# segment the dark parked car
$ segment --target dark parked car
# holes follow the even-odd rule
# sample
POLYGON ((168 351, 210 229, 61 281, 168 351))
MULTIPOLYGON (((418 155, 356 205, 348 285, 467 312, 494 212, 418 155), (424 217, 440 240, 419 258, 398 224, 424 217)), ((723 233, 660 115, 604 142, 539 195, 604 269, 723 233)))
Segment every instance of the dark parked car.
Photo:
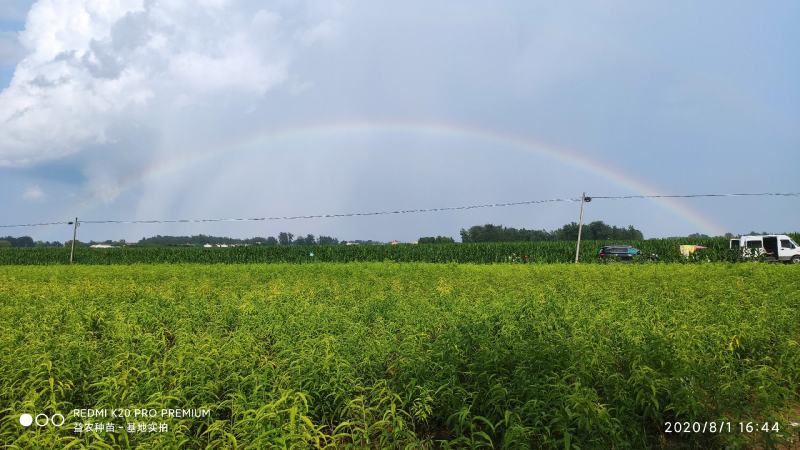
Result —
POLYGON ((602 260, 611 260, 628 261, 644 259, 657 260, 658 256, 654 254, 649 255, 645 255, 638 249, 632 246, 616 245, 612 245, 608 246, 603 246, 598 253, 598 257, 602 260))

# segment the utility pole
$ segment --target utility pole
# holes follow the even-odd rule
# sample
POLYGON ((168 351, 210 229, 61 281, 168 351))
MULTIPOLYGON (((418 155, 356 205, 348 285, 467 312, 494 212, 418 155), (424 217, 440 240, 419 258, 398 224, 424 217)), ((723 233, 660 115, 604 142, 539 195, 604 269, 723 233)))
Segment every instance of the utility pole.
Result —
POLYGON ((74 259, 74 253, 76 236, 77 232, 78 222, 78 218, 76 217, 74 221, 69 223, 73 225, 73 238, 71 242, 70 259, 70 264, 72 264, 74 259))
POLYGON ((579 220, 579 224, 577 241, 575 259, 575 263, 579 263, 579 256, 581 239, 582 231, 582 223, 583 215, 584 203, 587 203, 591 201, 591 197, 586 196, 585 192, 583 192, 581 198, 581 202, 579 220))

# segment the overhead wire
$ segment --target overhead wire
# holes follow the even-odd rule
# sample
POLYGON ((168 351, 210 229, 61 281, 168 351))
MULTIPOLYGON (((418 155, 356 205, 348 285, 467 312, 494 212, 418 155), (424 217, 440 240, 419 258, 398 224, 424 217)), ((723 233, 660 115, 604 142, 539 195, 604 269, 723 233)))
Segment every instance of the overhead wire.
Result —
MULTIPOLYGON (((449 207, 404 209, 361 212, 283 216, 239 218, 212 218, 178 219, 126 220, 107 219, 103 220, 79 220, 78 224, 155 224, 188 223, 235 222, 258 221, 271 221, 313 219, 338 218, 428 213, 514 206, 569 202, 581 202, 582 198, 551 198, 551 199, 466 205, 449 207)), ((800 196, 800 192, 780 193, 769 192, 765 193, 717 193, 695 194, 659 194, 637 195, 595 196, 585 196, 585 202, 597 199, 622 200, 629 199, 686 198, 748 197, 759 196, 793 197, 800 196)), ((0 228, 31 227, 59 225, 72 225, 74 221, 56 221, 50 222, 20 224, 0 225, 0 228)))

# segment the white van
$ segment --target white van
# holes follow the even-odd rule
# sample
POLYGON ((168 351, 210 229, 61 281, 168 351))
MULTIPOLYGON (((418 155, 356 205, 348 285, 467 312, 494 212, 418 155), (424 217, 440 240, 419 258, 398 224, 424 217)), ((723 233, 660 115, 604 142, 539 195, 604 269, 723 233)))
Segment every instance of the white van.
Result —
POLYGON ((745 257, 755 257, 762 256, 769 261, 782 261, 800 264, 800 247, 789 236, 783 235, 764 235, 760 236, 742 236, 737 239, 730 239, 730 249, 741 249, 742 253, 745 257))

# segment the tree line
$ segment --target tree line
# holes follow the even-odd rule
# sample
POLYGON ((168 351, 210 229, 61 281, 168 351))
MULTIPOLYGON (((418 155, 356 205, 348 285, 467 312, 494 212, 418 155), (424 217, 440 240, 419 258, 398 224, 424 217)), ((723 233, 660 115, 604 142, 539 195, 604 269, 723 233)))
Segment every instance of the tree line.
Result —
MULTIPOLYGON (((136 242, 129 242, 122 240, 91 241, 87 242, 76 241, 76 245, 82 246, 99 244, 115 246, 135 245, 140 246, 202 246, 207 244, 214 245, 299 245, 380 244, 385 242, 369 240, 344 241, 334 237, 322 235, 316 237, 312 234, 298 235, 288 232, 281 232, 276 236, 246 238, 242 239, 201 234, 188 236, 157 235, 143 238, 136 242)), ((461 241, 465 243, 478 242, 506 242, 576 240, 578 225, 573 222, 553 231, 520 229, 491 224, 479 225, 460 230, 461 241)), ((643 234, 632 226, 625 228, 607 225, 600 220, 584 225, 582 235, 584 239, 595 240, 613 239, 618 240, 642 240, 643 234)), ((34 241, 31 237, 25 236, 17 238, 9 236, 0 239, 0 247, 69 246, 71 241, 64 242, 34 241)), ((421 244, 438 244, 455 243, 454 238, 447 236, 427 236, 419 238, 417 242, 421 244)))
MULTIPOLYGON (((558 229, 550 231, 542 229, 520 229, 490 224, 473 226, 468 229, 460 229, 461 242, 510 242, 533 241, 572 241, 577 240, 579 226, 574 221, 558 229)), ((608 225, 601 221, 594 221, 583 226, 582 233, 582 239, 591 240, 643 240, 643 233, 635 228, 631 225, 626 228, 608 225)))
POLYGON ((206 244, 217 245, 334 245, 339 243, 339 239, 328 236, 322 236, 316 237, 311 234, 304 236, 297 236, 288 232, 282 232, 276 237, 256 237, 243 239, 206 235, 202 234, 190 236, 163 236, 159 235, 141 239, 135 245, 152 246, 171 246, 190 245, 197 246, 206 244))
POLYGON ((0 248, 5 247, 61 247, 63 244, 57 241, 49 242, 51 241, 34 241, 33 237, 27 236, 16 237, 10 236, 0 237, 0 248))
MULTIPOLYGON (((103 241, 76 242, 76 245, 87 245, 102 244, 116 246, 130 245, 147 246, 201 246, 206 244, 217 245, 299 245, 384 244, 384 242, 369 240, 355 240, 347 241, 324 235, 316 236, 312 234, 298 235, 287 232, 281 232, 276 236, 247 238, 243 239, 206 235, 202 234, 189 236, 165 236, 159 235, 143 238, 136 242, 116 241, 109 240, 103 241)), ((572 222, 554 230, 516 228, 492 224, 476 225, 460 231, 461 242, 468 243, 491 242, 562 241, 576 241, 578 233, 578 223, 572 222)), ((602 221, 594 221, 583 226, 581 239, 592 240, 644 240, 643 233, 631 225, 627 227, 619 227, 606 224, 602 221)), ((72 241, 61 242, 55 241, 34 241, 30 236, 14 237, 0 237, 0 247, 49 247, 68 246, 72 241)), ((426 236, 419 238, 417 242, 421 244, 440 244, 455 243, 454 238, 447 236, 426 236)), ((703 234, 695 233, 685 237, 676 237, 667 239, 697 239, 710 237, 703 234)), ((724 237, 733 237, 728 232, 724 237)))
MULTIPOLYGON (((350 243, 361 244, 383 244, 383 242, 368 240, 341 241, 337 238, 323 235, 317 236, 310 234, 304 236, 282 231, 277 236, 244 238, 245 239, 207 235, 203 234, 188 236, 182 236, 158 235, 150 237, 145 237, 135 242, 128 242, 124 240, 113 240, 97 241, 93 240, 86 242, 76 241, 76 245, 85 246, 98 244, 116 246, 134 245, 141 246, 202 246, 206 244, 218 245, 334 245, 350 243)), ((16 237, 9 236, 0 238, 0 247, 61 247, 71 245, 71 240, 63 242, 35 241, 29 236, 16 237)))

